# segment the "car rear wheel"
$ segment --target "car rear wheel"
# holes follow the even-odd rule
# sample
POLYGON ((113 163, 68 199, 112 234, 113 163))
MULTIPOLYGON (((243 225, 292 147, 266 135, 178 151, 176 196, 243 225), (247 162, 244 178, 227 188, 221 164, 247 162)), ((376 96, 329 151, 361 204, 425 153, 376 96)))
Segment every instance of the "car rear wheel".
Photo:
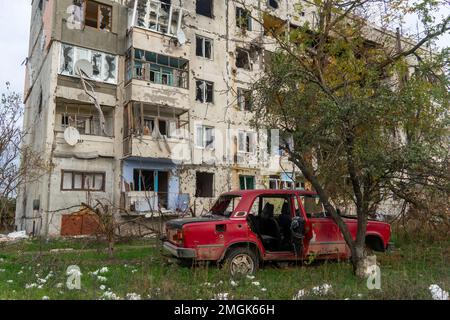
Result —
POLYGON ((257 271, 258 267, 258 262, 259 264, 258 258, 254 251, 248 248, 239 247, 237 248, 231 249, 226 258, 226 265, 230 272, 232 276, 240 276, 253 274, 257 271))

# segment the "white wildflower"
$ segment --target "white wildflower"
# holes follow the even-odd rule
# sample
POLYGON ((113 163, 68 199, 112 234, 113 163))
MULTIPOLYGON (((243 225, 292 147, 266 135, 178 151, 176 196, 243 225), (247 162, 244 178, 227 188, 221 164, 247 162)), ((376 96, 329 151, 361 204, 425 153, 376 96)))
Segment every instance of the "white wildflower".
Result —
POLYGON ((101 297, 101 299, 106 300, 118 300, 121 298, 118 296, 113 292, 111 291, 106 291, 106 293, 105 291, 101 297))
POLYGON ((251 283, 256 286, 260 286, 260 282, 259 281, 255 281, 251 283))
POLYGON ((16 274, 19 275, 23 274, 23 271, 20 271, 16 274))
POLYGON ((126 299, 129 300, 141 300, 141 295, 134 293, 129 293, 126 295, 126 299))
POLYGON ((29 289, 37 287, 37 284, 36 283, 32 283, 30 284, 26 284, 25 287, 27 289, 29 289))
POLYGON ((259 300, 259 297, 254 296, 253 299, 254 300, 259 300))
POLYGON ((331 285, 325 283, 321 286, 314 287, 312 290, 314 295, 324 295, 328 294, 332 287, 331 285))
POLYGON ((0 269, 0 272, 3 273, 7 270, 4 269, 0 269))
POLYGON ((7 280, 6 282, 11 284, 12 283, 15 281, 11 280, 7 280))
POLYGON ((229 293, 219 293, 214 296, 214 300, 228 300, 229 293))
POLYGON ((307 291, 303 289, 301 290, 299 290, 297 294, 293 297, 293 300, 299 300, 304 297, 307 293, 307 291))
POLYGON ((135 273, 139 271, 137 269, 133 269, 135 270, 132 270, 133 275, 135 273))
POLYGON ((100 287, 100 290, 104 291, 106 288, 106 286, 104 285, 100 285, 99 289, 100 287))
POLYGON ((101 275, 102 274, 109 272, 109 269, 106 267, 104 267, 102 268, 98 271, 101 275))
POLYGON ((255 276, 251 275, 247 275, 247 278, 251 280, 255 279, 255 276))
POLYGON ((433 284, 429 286, 429 289, 432 296, 433 300, 449 300, 449 293, 441 288, 436 284, 433 284))
POLYGON ((235 287, 238 286, 238 283, 232 280, 231 279, 230 284, 235 287))
POLYGON ((268 290, 265 288, 261 288, 261 291, 266 292, 268 290))
POLYGON ((49 300, 51 299, 47 296, 43 296, 42 299, 43 300, 49 300))
POLYGON ((107 278, 102 276, 97 276, 97 280, 101 282, 106 282, 107 280, 107 278))
POLYGON ((63 287, 63 283, 58 283, 56 286, 56 288, 62 288, 63 287))

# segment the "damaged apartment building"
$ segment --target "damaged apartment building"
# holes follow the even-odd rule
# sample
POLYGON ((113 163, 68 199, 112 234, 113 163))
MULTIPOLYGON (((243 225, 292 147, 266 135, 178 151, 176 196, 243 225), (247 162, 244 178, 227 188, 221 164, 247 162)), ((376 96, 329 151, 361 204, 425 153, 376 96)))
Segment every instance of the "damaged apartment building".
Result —
MULTIPOLYGON (((252 98, 249 88, 263 70, 267 52, 275 49, 261 25, 251 17, 259 12, 251 12, 237 0, 33 0, 29 51, 24 99, 26 106, 24 125, 29 133, 24 141, 53 165, 39 180, 21 187, 17 200, 16 227, 31 234, 54 236, 86 233, 82 219, 71 219, 89 198, 107 201, 130 215, 147 215, 154 212, 172 214, 191 212, 198 215, 205 211, 220 193, 236 189, 273 188, 305 188, 304 179, 276 146, 276 138, 255 131, 250 125, 252 114, 252 98)), ((306 8, 295 20, 290 16, 297 12, 291 0, 250 0, 246 2, 271 13, 264 16, 264 23, 275 26, 280 23, 302 24, 306 21, 314 22, 314 14, 306 8)))

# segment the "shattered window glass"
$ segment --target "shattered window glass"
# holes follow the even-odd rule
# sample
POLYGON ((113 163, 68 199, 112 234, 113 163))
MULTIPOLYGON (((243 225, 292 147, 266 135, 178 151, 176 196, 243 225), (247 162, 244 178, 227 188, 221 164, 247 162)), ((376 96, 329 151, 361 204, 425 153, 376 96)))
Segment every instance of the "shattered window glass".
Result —
POLYGON ((74 61, 74 48, 71 46, 67 45, 63 45, 62 48, 61 70, 61 74, 68 75, 73 75, 74 61))
POLYGON ((107 30, 110 31, 111 29, 111 18, 112 8, 108 6, 103 6, 103 5, 99 7, 100 11, 100 18, 99 25, 99 29, 103 30, 107 30))
POLYGON ((154 1, 156 0, 138 0, 136 16, 136 21, 132 21, 132 25, 136 25, 143 28, 170 35, 176 36, 179 29, 181 29, 182 21, 182 16, 183 8, 172 6, 170 0, 154 1))
POLYGON ((100 53, 94 53, 92 56, 92 62, 91 60, 93 67, 93 75, 94 77, 98 77, 99 76, 101 72, 102 58, 102 54, 100 53))
POLYGON ((96 29, 103 30, 111 31, 112 10, 112 6, 103 5, 93 1, 89 0, 86 1, 85 20, 85 25, 96 29))
POLYGON ((64 43, 61 48, 61 57, 60 74, 72 76, 77 76, 74 69, 77 61, 86 60, 91 63, 93 72, 92 75, 92 80, 114 84, 117 84, 117 57, 113 55, 108 54, 83 48, 75 47, 64 43))
POLYGON ((105 59, 104 64, 102 81, 110 83, 116 83, 116 77, 117 79, 116 72, 116 57, 112 55, 104 55, 105 59))

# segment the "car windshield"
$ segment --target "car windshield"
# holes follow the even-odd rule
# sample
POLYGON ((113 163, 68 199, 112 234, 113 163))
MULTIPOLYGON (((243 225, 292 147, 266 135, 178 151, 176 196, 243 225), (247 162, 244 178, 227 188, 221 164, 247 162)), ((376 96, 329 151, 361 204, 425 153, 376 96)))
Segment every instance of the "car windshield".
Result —
POLYGON ((239 203, 241 199, 241 196, 235 195, 228 195, 226 196, 221 196, 216 202, 211 209, 209 213, 214 215, 218 215, 228 217, 231 215, 239 203))

